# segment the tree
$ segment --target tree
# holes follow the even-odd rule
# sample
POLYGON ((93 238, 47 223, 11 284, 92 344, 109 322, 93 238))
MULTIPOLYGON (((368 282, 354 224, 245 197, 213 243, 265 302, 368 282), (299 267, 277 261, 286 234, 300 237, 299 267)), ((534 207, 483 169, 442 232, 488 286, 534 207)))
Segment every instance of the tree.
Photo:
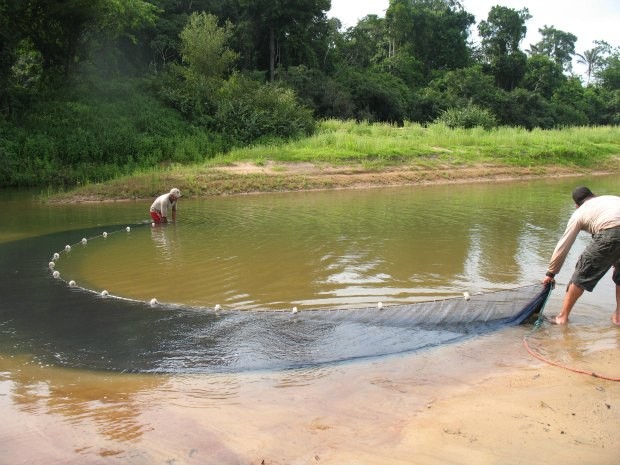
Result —
POLYGON ((601 71, 608 65, 611 58, 620 54, 619 48, 615 50, 610 44, 605 41, 599 40, 594 40, 594 46, 591 50, 587 50, 582 54, 576 54, 578 58, 577 63, 587 65, 587 84, 589 85, 592 78, 597 79, 601 71))
POLYGON ((344 41, 342 45, 343 55, 346 65, 362 69, 370 67, 372 64, 388 57, 388 40, 385 20, 375 15, 368 15, 360 20, 354 27, 348 29, 344 35, 344 41))
POLYGON ((379 71, 391 74, 399 78, 410 88, 416 88, 422 86, 426 81, 424 73, 426 67, 406 50, 402 50, 396 54, 374 65, 373 68, 379 71))
POLYGON ((162 82, 161 95, 167 103, 182 113, 185 117, 202 126, 209 126, 213 124, 213 115, 217 109, 217 93, 230 75, 237 54, 229 48, 228 41, 232 35, 232 27, 229 22, 222 27, 217 26, 217 18, 213 15, 202 12, 192 14, 180 35, 180 49, 183 65, 173 64, 167 67, 167 72, 163 74, 162 82))
POLYGON ((589 50, 585 50, 582 54, 577 53, 576 56, 578 57, 577 62, 586 66, 587 68, 586 74, 587 78, 586 84, 589 85, 592 76, 596 69, 600 66, 602 62, 601 50, 599 47, 595 47, 589 50))
POLYGON ((582 126, 590 123, 588 116, 588 104, 585 93, 585 90, 580 81, 577 77, 571 77, 564 82, 555 92, 551 100, 552 110, 555 120, 556 126, 582 126))
POLYGON ((536 54, 540 54, 548 57, 552 59, 566 71, 572 71, 572 58, 575 53, 575 43, 578 39, 575 35, 557 29, 552 26, 545 26, 539 30, 543 39, 531 48, 536 54))
POLYGON ((554 92, 566 79, 562 71, 562 67, 548 57, 540 54, 535 54, 527 59, 526 69, 521 84, 522 87, 530 91, 538 93, 548 99, 550 99, 554 92))
POLYGON ((465 67, 470 63, 470 53, 467 42, 469 34, 469 27, 475 23, 474 16, 463 10, 459 2, 450 0, 390 0, 390 5, 386 13, 386 21, 391 43, 391 51, 390 56, 400 53, 406 53, 412 58, 423 65, 426 76, 430 78, 433 71, 441 70, 445 71, 465 67))
POLYGON ((479 34, 481 38, 481 48, 486 59, 490 62, 500 57, 520 52, 519 46, 528 31, 525 22, 532 18, 527 8, 518 11, 507 7, 499 6, 494 6, 491 9, 486 20, 481 21, 478 27, 479 34))
POLYGON ((342 70, 337 74, 336 78, 339 83, 350 90, 351 100, 354 106, 353 112, 356 119, 362 121, 376 122, 377 121, 403 124, 406 117, 410 99, 410 92, 406 85, 398 78, 390 74, 379 72, 371 69, 361 70, 351 68, 342 70))
POLYGON ((540 128, 549 129, 555 127, 555 121, 551 114, 550 105, 547 99, 538 93, 529 91, 522 88, 517 88, 510 92, 499 92, 500 100, 495 108, 495 114, 502 125, 523 127, 527 129, 540 128))
MULTIPOLYGON (((276 64, 282 55, 281 48, 286 46, 292 42, 291 37, 306 33, 308 29, 316 22, 327 22, 325 11, 329 10, 331 4, 330 0, 238 0, 241 13, 241 18, 245 25, 253 27, 257 47, 263 51, 263 57, 266 44, 266 55, 270 81, 274 81, 276 64)), ((309 46, 310 42, 305 40, 305 46, 309 46)), ((286 65, 296 65, 300 63, 289 63, 286 65)))
POLYGON ((106 34, 112 38, 127 37, 134 39, 132 32, 146 25, 154 24, 157 10, 155 6, 143 0, 129 0, 121 2, 117 0, 23 0, 19 5, 14 20, 23 33, 32 43, 34 48, 40 53, 42 66, 45 77, 50 78, 60 77, 67 78, 75 66, 89 58, 94 40, 101 34, 106 34))
POLYGON ((620 90, 610 91, 600 86, 589 86, 585 88, 584 94, 587 114, 589 120, 589 124, 596 125, 616 125, 620 124, 620 90))
POLYGON ((425 116, 432 121, 444 111, 450 108, 463 108, 474 105, 484 108, 491 109, 496 105, 498 90, 493 81, 493 77, 484 73, 481 65, 475 65, 470 67, 447 72, 443 75, 433 80, 423 92, 426 106, 433 109, 425 116))
POLYGON ((596 74, 601 86, 611 91, 620 91, 620 54, 616 54, 605 59, 604 64, 596 74))
POLYGON ((228 79, 218 91, 217 102, 217 110, 214 120, 214 128, 233 144, 247 144, 255 142, 261 142, 266 143, 274 139, 294 138, 311 135, 315 128, 311 110, 301 106, 297 100, 292 90, 282 87, 277 83, 259 83, 237 74, 228 79))
POLYGON ((17 49, 21 36, 19 28, 15 27, 16 24, 14 20, 16 13, 17 4, 16 0, 0 0, 0 118, 7 115, 11 112, 11 101, 9 90, 11 78, 11 69, 16 60, 17 54, 17 49))
POLYGON ((506 90, 513 90, 524 75, 527 60, 525 54, 519 49, 519 45, 525 36, 527 29, 524 23, 531 17, 527 8, 518 11, 510 8, 499 6, 493 6, 490 11, 487 19, 480 22, 478 28, 481 39, 481 48, 483 56, 496 80, 497 85, 506 90))
POLYGON ((181 53, 183 61, 187 63, 193 72, 205 78, 222 78, 230 70, 238 54, 230 49, 227 44, 232 34, 232 25, 228 22, 221 29, 217 23, 217 16, 204 13, 193 13, 180 35, 181 41, 181 53))

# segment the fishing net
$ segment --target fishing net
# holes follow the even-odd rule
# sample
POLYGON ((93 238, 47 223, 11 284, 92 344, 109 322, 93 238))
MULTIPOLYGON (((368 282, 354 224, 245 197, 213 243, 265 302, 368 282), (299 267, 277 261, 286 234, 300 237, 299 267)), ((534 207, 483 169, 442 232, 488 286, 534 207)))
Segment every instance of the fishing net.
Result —
MULTIPOLYGON (((14 341, 9 341, 15 348, 34 339, 40 342, 36 352, 41 362, 96 369, 148 372, 184 372, 229 371, 299 367, 421 350, 524 322, 544 306, 550 288, 538 283, 489 292, 465 294, 436 300, 385 305, 377 304, 360 308, 329 308, 274 310, 240 309, 216 305, 199 306, 134 299, 84 288, 56 273, 56 259, 68 250, 56 252, 48 272, 56 278, 37 281, 41 293, 29 293, 32 282, 12 282, 11 287, 23 289, 29 295, 16 300, 5 312, 16 328, 14 341), (25 318, 33 310, 23 310, 23 305, 40 310, 40 319, 25 318)), ((36 247, 28 243, 28 253, 36 254, 36 247)), ((34 269, 21 277, 39 275, 34 269)), ((55 238, 44 238, 37 241, 50 241, 56 243, 55 238)))
MULTIPOLYGON (((505 326, 520 324, 541 309, 550 290, 541 284, 532 284, 525 286, 492 292, 470 295, 466 293, 460 297, 398 305, 370 307, 355 309, 318 309, 299 312, 292 311, 291 314, 298 317, 337 320, 357 321, 373 324, 390 324, 400 326, 418 325, 423 326, 451 326, 462 325, 469 326, 477 324, 505 326)), ((263 311, 262 313, 282 314, 282 311, 263 311)))

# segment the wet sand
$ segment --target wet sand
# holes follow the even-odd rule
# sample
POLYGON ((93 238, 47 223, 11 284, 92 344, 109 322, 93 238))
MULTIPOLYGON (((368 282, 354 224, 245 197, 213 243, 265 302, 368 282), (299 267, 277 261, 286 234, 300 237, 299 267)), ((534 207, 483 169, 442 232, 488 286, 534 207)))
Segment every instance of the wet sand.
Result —
MULTIPOLYGON (((523 338, 531 328, 522 326, 464 342, 414 353, 333 366, 265 373, 167 376, 97 373, 42 367, 12 358, 0 358, 0 464, 8 464, 234 464, 519 464, 523 463, 617 465, 620 455, 620 384, 549 366, 531 356, 524 347, 523 338)), ((602 372, 617 372, 617 350, 620 332, 601 322, 593 331, 601 333, 607 344, 589 351, 581 362, 602 372)), ((538 352, 555 351, 566 345, 565 328, 553 327, 554 338, 534 338, 530 343, 538 352)))

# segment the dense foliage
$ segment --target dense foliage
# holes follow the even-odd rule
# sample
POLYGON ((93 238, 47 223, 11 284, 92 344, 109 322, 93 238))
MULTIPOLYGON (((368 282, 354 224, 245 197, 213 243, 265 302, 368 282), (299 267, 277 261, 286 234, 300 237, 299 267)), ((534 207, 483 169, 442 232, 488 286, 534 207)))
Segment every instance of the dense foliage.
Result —
POLYGON ((0 186, 62 184, 67 185, 102 180, 160 164, 201 162, 219 152, 270 140, 299 138, 313 133, 317 119, 332 118, 387 122, 395 124, 441 122, 450 127, 477 127, 516 126, 528 129, 620 124, 620 48, 599 40, 590 49, 577 54, 574 34, 546 26, 540 31, 542 40, 522 50, 530 12, 495 5, 477 26, 481 44, 472 43, 473 17, 458 0, 391 0, 384 19, 371 14, 344 31, 338 20, 326 18, 330 0, 16 0, 0 0, 0 186), (574 60, 585 78, 574 74, 574 60))

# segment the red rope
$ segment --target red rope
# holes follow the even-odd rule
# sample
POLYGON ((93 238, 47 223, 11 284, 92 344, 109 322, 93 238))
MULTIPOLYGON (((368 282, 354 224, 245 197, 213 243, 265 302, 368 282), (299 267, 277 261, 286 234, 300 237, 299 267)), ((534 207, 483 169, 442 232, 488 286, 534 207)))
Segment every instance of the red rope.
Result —
POLYGON ((527 335, 523 339, 526 350, 534 357, 541 361, 550 365, 565 369, 572 372, 586 375, 601 379, 619 382, 620 378, 616 377, 612 377, 595 373, 595 372, 578 369, 552 361, 533 351, 529 346, 527 340, 528 336, 540 328, 540 326, 544 320, 543 312, 551 293, 555 286, 554 282, 550 283, 551 288, 544 301, 539 312, 539 317, 534 325, 534 329, 527 335))
POLYGON ((555 362, 551 360, 547 359, 539 354, 534 352, 529 346, 527 342, 527 335, 524 338, 524 344, 526 349, 531 355, 540 360, 548 364, 568 370, 577 373, 591 376, 597 378, 616 382, 620 381, 620 378, 603 375, 590 371, 581 370, 555 362))

